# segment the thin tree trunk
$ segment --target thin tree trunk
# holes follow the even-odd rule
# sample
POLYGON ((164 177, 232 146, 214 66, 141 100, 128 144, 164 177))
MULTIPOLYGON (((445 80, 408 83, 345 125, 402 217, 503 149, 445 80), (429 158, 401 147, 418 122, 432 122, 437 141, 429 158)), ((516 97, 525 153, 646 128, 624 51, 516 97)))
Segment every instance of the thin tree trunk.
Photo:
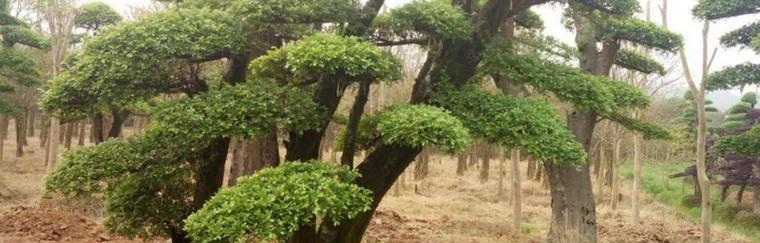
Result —
POLYGON ((364 110, 368 100, 368 94, 369 96, 371 81, 363 81, 359 83, 359 88, 350 114, 348 123, 346 127, 346 133, 343 148, 343 153, 341 159, 341 164, 350 168, 354 168, 354 156, 356 149, 356 144, 358 129, 361 117, 364 113, 364 110))
POLYGON ((35 124, 35 119, 36 111, 35 113, 32 109, 28 114, 28 124, 26 128, 28 137, 32 137, 35 136, 35 129, 34 122, 35 124))
POLYGON ((743 194, 746 188, 746 183, 741 185, 737 193, 737 204, 741 204, 743 199, 743 194))
POLYGON ((14 121, 16 130, 16 156, 21 158, 24 154, 24 141, 26 137, 26 134, 24 128, 26 124, 26 112, 24 112, 18 116, 14 121))
POLYGON ((55 168, 57 160, 58 154, 58 135, 60 131, 60 123, 58 117, 51 116, 50 127, 48 137, 48 153, 47 151, 48 158, 47 169, 49 173, 55 168))
POLYGON ((459 176, 460 176, 464 175, 467 168, 467 154, 465 153, 463 153, 457 156, 458 160, 457 165, 457 170, 456 174, 459 176))
POLYGON ((632 197, 633 223, 638 225, 640 222, 640 199, 639 199, 641 183, 641 139, 639 134, 633 134, 634 152, 634 177, 632 197))
POLYGON ((83 146, 85 145, 85 141, 86 127, 87 123, 85 119, 81 120, 80 120, 78 124, 79 124, 78 141, 78 145, 83 146))
POLYGON ((65 125, 65 142, 64 144, 65 150, 70 150, 71 148, 73 138, 75 129, 76 123, 70 122, 69 123, 65 125))
POLYGON ((428 149, 423 149, 421 153, 418 155, 415 163, 414 174, 414 179, 415 181, 419 181, 424 179, 428 176, 429 172, 429 160, 430 150, 428 149))
POLYGON ((505 160, 501 158, 498 161, 499 166, 498 171, 499 175, 498 180, 498 184, 497 195, 501 196, 505 195, 504 181, 506 175, 505 160))
POLYGON ((621 150, 622 146, 622 139, 616 139, 614 148, 612 165, 610 173, 611 173, 611 185, 612 189, 611 194, 611 206, 613 210, 617 209, 618 201, 619 203, 618 196, 618 167, 620 163, 621 150))
POLYGON ((123 125, 129 115, 129 112, 124 111, 116 109, 112 109, 112 113, 110 126, 109 127, 108 138, 118 138, 121 136, 122 130, 123 125))
POLYGON ((489 145, 483 142, 478 145, 477 152, 478 156, 476 157, 480 157, 481 161, 480 176, 479 176, 481 183, 485 183, 487 182, 489 177, 490 163, 490 148, 488 148, 489 145))
POLYGON ((520 169, 519 165, 520 161, 520 151, 514 148, 511 153, 512 175, 513 206, 513 229, 517 232, 521 232, 521 188, 520 169))

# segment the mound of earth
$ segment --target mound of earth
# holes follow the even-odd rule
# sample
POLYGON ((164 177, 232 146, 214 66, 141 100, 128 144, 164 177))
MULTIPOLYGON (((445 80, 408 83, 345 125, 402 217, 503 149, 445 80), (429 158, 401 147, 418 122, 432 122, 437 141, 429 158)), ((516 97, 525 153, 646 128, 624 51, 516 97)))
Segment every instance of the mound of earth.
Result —
POLYGON ((79 242, 83 243, 100 242, 118 242, 122 243, 135 242, 144 242, 142 241, 133 241, 118 239, 113 239, 109 236, 104 228, 91 220, 72 213, 48 209, 42 209, 26 207, 16 207, 0 216, 0 243, 11 242, 17 243, 36 242, 79 242))

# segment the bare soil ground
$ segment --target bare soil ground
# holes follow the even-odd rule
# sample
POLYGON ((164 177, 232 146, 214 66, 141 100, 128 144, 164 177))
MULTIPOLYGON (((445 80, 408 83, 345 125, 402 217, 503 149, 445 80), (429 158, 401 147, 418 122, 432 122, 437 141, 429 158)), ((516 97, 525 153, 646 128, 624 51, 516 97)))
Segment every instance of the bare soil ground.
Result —
MULTIPOLYGON (((436 156, 431 160, 430 175, 425 179, 417 182, 412 179, 412 166, 402 178, 404 183, 390 191, 371 222, 365 239, 366 243, 387 242, 407 242, 411 243, 440 242, 530 242, 541 242, 548 229, 551 211, 548 190, 539 182, 524 179, 522 190, 523 200, 523 226, 519 231, 511 229, 511 214, 509 172, 505 176, 505 193, 498 194, 499 165, 497 161, 491 161, 491 178, 485 183, 479 182, 477 168, 470 168, 464 176, 455 176, 456 161, 449 157, 436 156)), ((63 242, 117 242, 121 243, 146 242, 141 240, 126 240, 109 235, 99 223, 97 204, 54 200, 41 200, 45 170, 44 161, 44 151, 40 149, 37 137, 30 138, 25 156, 15 157, 15 139, 13 131, 3 147, 5 156, 0 162, 0 243, 63 242)), ((642 208, 642 224, 632 225, 628 197, 624 197, 617 210, 612 210, 605 200, 601 200, 597 209, 600 242, 698 242, 701 236, 699 229, 695 223, 659 204, 645 197, 642 208)), ((714 242, 741 243, 750 241, 717 229, 713 235, 714 242)), ((621 190, 623 194, 628 195, 629 190, 625 184, 621 190)), ((605 191, 602 198, 609 198, 605 191)))

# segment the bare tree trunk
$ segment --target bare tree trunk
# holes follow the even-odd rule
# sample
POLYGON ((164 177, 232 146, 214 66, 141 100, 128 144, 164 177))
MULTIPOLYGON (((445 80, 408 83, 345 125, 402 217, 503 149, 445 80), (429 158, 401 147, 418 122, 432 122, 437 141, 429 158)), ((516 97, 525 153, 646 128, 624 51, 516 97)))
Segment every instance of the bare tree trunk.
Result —
POLYGON ((487 149, 487 144, 481 143, 478 147, 479 154, 481 159, 480 178, 481 183, 485 183, 488 181, 490 166, 490 152, 488 147, 487 149))
POLYGON ((49 132, 48 137, 49 141, 48 142, 48 153, 47 151, 48 158, 47 169, 49 173, 55 168, 57 160, 58 154, 58 135, 60 131, 60 123, 58 117, 51 116, 51 120, 49 132))
POLYGON ((82 119, 84 120, 80 120, 79 124, 78 141, 78 145, 80 146, 84 146, 85 144, 86 125, 87 125, 86 119, 82 119))
POLYGON ((422 151, 417 157, 415 164, 414 175, 414 179, 415 181, 419 181, 425 179, 429 174, 429 163, 430 149, 423 149, 422 151))
POLYGON ((618 168, 620 161, 622 142, 622 140, 616 138, 613 155, 612 167, 610 172, 611 176, 611 185, 612 189, 611 194, 611 206, 613 210, 617 209, 618 201, 618 181, 617 183, 618 177, 618 168))
POLYGON ((64 144, 65 150, 70 150, 73 138, 75 127, 76 123, 70 122, 69 123, 65 125, 65 142, 64 144))
POLYGON ((512 174, 513 208, 513 227, 516 232, 521 232, 521 188, 520 169, 519 165, 520 161, 520 151, 514 148, 511 153, 512 174))
POLYGON ((7 135, 7 129, 3 129, 7 124, 7 116, 5 115, 3 115, 1 119, 0 117, 0 161, 2 161, 4 157, 4 147, 5 139, 7 135))
POLYGON ((465 172, 467 168, 467 154, 465 153, 463 153, 457 156, 458 160, 457 165, 457 175, 460 176, 464 175, 465 172))
POLYGON ((634 152, 634 177, 632 197, 633 223, 638 225, 640 222, 640 199, 639 199, 641 183, 641 139, 639 134, 633 134, 634 152))
POLYGON ((24 128, 26 123, 26 112, 23 112, 14 121, 16 130, 16 156, 21 158, 24 154, 24 146, 26 135, 24 128))
POLYGON ((504 186, 504 182, 506 174, 505 161, 501 156, 496 156, 499 157, 498 163, 499 165, 498 171, 499 175, 498 180, 498 190, 497 195, 501 196, 505 194, 504 186))
POLYGON ((242 176, 246 176, 254 174, 258 170, 268 167, 274 167, 280 164, 280 159, 277 138, 277 130, 273 128, 271 132, 267 136, 249 140, 239 140, 230 146, 237 146, 232 149, 233 154, 230 169, 230 175, 228 179, 228 185, 232 186, 236 184, 238 178, 242 176))
POLYGON ((35 116, 36 112, 33 111, 35 110, 30 110, 30 112, 28 114, 28 124, 26 128, 28 137, 32 137, 35 136, 35 125, 34 127, 35 120, 35 116))
MULTIPOLYGON (((756 186, 753 186, 753 213, 760 215, 760 187, 756 186)), ((756 178, 760 178, 760 169, 760 165, 755 164, 753 165, 753 169, 754 177, 756 178)))
POLYGON ((92 138, 91 143, 97 144, 101 143, 105 140, 104 129, 104 118, 103 113, 100 112, 96 113, 92 121, 92 129, 91 136, 92 134, 91 140, 92 138))

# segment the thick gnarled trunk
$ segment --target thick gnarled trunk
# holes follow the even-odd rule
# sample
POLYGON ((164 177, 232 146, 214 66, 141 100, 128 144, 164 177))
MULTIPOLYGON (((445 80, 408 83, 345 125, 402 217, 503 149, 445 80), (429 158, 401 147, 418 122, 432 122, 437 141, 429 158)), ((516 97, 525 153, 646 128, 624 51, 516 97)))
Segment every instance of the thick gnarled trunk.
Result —
MULTIPOLYGON (((548 175, 551 197, 552 217, 550 229, 546 242, 553 243, 581 242, 588 243, 596 242, 597 231, 595 206, 588 164, 575 168, 559 165, 555 163, 547 163, 545 168, 548 175)), ((568 125, 579 143, 588 151, 593 133, 597 116, 593 113, 583 112, 575 112, 568 117, 568 125)))

